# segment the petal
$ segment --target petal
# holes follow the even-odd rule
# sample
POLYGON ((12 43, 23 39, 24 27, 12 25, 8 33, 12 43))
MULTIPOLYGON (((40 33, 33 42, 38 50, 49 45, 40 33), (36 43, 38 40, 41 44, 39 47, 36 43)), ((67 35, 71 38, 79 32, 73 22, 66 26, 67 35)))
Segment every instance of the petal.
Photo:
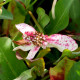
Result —
POLYGON ((20 60, 22 60, 23 59, 19 53, 19 52, 16 51, 16 58, 20 60))
POLYGON ((33 59, 36 54, 40 48, 40 47, 35 46, 33 49, 32 48, 28 55, 26 59, 30 60, 33 59))
POLYGON ((46 47, 48 44, 48 42, 43 42, 42 48, 45 49, 46 49, 46 47))
POLYGON ((15 25, 18 30, 24 34, 26 33, 24 32, 35 32, 36 31, 33 27, 29 25, 24 23, 20 23, 20 24, 15 25))
POLYGON ((23 39, 22 40, 14 41, 13 42, 18 45, 29 44, 28 42, 23 39))
POLYGON ((35 46, 32 44, 28 45, 24 45, 20 46, 14 48, 13 51, 21 49, 21 50, 26 51, 27 51, 33 48, 35 46))
POLYGON ((47 38, 47 40, 49 44, 49 45, 46 46, 49 47, 54 47, 58 49, 58 50, 62 52, 64 49, 68 49, 72 51, 76 50, 78 48, 78 44, 74 41, 76 40, 74 40, 70 37, 65 35, 58 34, 54 34, 50 36, 47 38))

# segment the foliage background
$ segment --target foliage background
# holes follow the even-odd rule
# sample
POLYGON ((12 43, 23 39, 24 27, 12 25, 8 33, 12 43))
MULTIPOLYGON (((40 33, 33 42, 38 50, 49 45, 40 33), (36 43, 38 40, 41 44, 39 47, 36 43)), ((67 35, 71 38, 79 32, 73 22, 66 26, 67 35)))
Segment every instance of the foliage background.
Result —
MULTIPOLYGON (((54 48, 50 49, 48 48, 44 50, 41 49, 37 55, 36 55, 35 59, 37 58, 39 59, 32 62, 31 62, 27 60, 19 60, 17 59, 15 53, 17 53, 13 51, 13 48, 18 45, 16 45, 12 42, 14 41, 21 40, 22 38, 22 34, 15 28, 15 24, 24 23, 26 23, 32 25, 37 31, 42 32, 45 34, 49 35, 57 33, 64 34, 70 36, 77 41, 78 45, 80 45, 80 8, 80 0, 58 0, 58 1, 55 7, 55 14, 56 18, 54 19, 53 20, 51 11, 53 0, 4 0, 6 1, 0 0, 0 80, 80 80, 80 60, 79 62, 80 56, 80 49, 79 47, 76 51, 72 52, 68 50, 64 50, 63 53, 59 52, 58 50, 54 48), (29 13, 30 10, 32 14, 29 13)), ((25 56, 26 56, 27 52, 24 53, 26 55, 23 55, 23 52, 21 51, 19 51, 22 56, 25 56)))

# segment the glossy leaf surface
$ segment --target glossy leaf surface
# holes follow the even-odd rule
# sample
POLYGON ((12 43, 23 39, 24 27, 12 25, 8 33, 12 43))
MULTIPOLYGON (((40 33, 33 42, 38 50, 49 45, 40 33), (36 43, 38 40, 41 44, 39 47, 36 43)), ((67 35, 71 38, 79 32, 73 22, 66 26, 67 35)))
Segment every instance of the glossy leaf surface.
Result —
POLYGON ((49 69, 51 70, 49 72, 50 76, 50 80, 66 80, 68 73, 74 63, 75 62, 71 60, 66 57, 62 59, 55 67, 49 69))
POLYGON ((47 25, 45 29, 48 34, 51 34, 56 33, 64 29, 68 26, 69 18, 69 10, 71 5, 73 1, 74 0, 60 0, 56 3, 55 10, 55 20, 53 20, 51 12, 50 15, 50 24, 48 26, 47 25))
POLYGON ((75 63, 74 64, 68 74, 68 76, 66 80, 76 80, 74 79, 79 80, 80 80, 80 61, 75 63))
POLYGON ((36 76, 35 71, 36 73, 36 67, 34 67, 32 68, 27 70, 21 73, 20 76, 13 80, 35 80, 36 76))
POLYGON ((2 8, 2 13, 0 15, 0 19, 8 19, 12 20, 13 18, 13 17, 12 13, 8 11, 3 7, 2 8))
POLYGON ((49 23, 50 19, 48 15, 46 14, 44 9, 39 7, 36 12, 37 12, 38 16, 38 21, 39 23, 43 28, 49 23))
POLYGON ((1 39, 0 37, 0 80, 12 80, 18 76, 20 75, 20 73, 27 69, 27 68, 23 61, 19 61, 16 57, 15 54, 16 53, 11 50, 13 50, 12 43, 11 39, 10 39, 6 37, 2 37, 1 39))

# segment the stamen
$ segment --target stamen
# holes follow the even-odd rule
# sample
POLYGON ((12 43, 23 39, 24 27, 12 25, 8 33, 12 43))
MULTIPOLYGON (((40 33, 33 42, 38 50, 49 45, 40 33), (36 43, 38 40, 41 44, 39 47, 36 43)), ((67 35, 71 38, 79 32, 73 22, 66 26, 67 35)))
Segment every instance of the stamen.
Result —
POLYGON ((36 31, 35 33, 26 33, 27 37, 25 38, 30 41, 29 42, 33 43, 34 45, 41 46, 43 44, 43 40, 45 43, 46 41, 43 34, 36 31))

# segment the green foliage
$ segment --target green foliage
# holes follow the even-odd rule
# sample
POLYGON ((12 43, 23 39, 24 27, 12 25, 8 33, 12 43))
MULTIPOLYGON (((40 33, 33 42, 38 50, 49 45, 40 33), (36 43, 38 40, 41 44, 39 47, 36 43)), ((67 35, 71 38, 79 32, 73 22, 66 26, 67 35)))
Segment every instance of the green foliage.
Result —
POLYGON ((71 60, 66 57, 62 59, 55 67, 51 68, 50 69, 49 74, 50 72, 50 79, 53 80, 67 80, 66 77, 67 79, 68 73, 73 65, 74 63, 75 62, 71 60))
POLYGON ((12 16, 11 12, 7 11, 3 6, 2 9, 2 13, 0 15, 0 19, 8 19, 13 20, 13 14, 12 16))
POLYGON ((31 0, 19 0, 24 3, 24 5, 28 8, 30 4, 31 0))
POLYGON ((68 76, 66 80, 76 80, 74 79, 79 80, 80 80, 80 61, 75 63, 74 64, 68 74, 68 76))
POLYGON ((34 67, 32 68, 27 70, 21 73, 20 76, 13 80, 35 80, 36 76, 35 74, 36 70, 36 67, 34 67))
POLYGON ((40 8, 38 8, 36 12, 37 12, 38 16, 38 19, 37 19, 39 23, 41 26, 42 27, 44 28, 49 22, 50 20, 49 16, 46 14, 44 9, 40 8))
POLYGON ((67 57, 71 59, 73 59, 77 57, 80 57, 80 48, 79 48, 73 52, 67 49, 64 50, 61 56, 54 64, 58 63, 59 61, 65 57, 67 57))
MULTIPOLYGON (((18 50, 15 52, 13 51, 14 43, 12 42, 15 42, 19 40, 22 41, 23 44, 21 44, 21 46, 24 45, 24 43, 27 47, 27 41, 25 42, 22 37, 22 33, 21 33, 16 29, 15 24, 24 23, 28 24, 32 26, 38 31, 44 34, 48 34, 44 36, 55 34, 53 33, 67 34, 73 38, 73 39, 78 40, 79 46, 80 44, 80 8, 80 0, 58 0, 57 1, 55 8, 55 19, 53 19, 51 9, 53 0, 4 0, 0 0, 0 80, 80 80, 80 60, 79 62, 80 56, 80 46, 77 50, 73 51, 66 49, 62 52, 60 52, 56 49, 52 48, 51 49, 46 46, 46 49, 41 49, 44 48, 45 48, 46 43, 43 45, 41 45, 42 47, 39 51, 33 60, 27 60, 26 57, 28 54, 28 52, 20 50, 18 50), (24 60, 19 60, 15 57, 22 57, 20 58, 24 60), (16 52, 18 53, 16 56, 16 52), (49 16, 48 14, 49 12, 49 16), (8 37, 5 37, 6 36, 8 37)), ((47 38, 45 41, 46 42, 47 38)), ((54 0, 55 2, 56 0, 54 0)))
POLYGON ((70 17, 72 21, 71 22, 69 25, 69 27, 67 29, 71 31, 73 31, 79 33, 80 33, 80 19, 79 21, 80 17, 80 8, 79 10, 80 4, 80 0, 74 0, 71 6, 70 11, 70 17))
POLYGON ((36 59, 32 61, 26 61, 26 62, 31 69, 32 67, 36 66, 37 72, 36 74, 39 76, 43 75, 43 74, 45 67, 45 63, 43 58, 40 58, 36 59))
POLYGON ((74 21, 72 22, 79 23, 80 13, 79 6, 80 8, 80 0, 74 0, 71 6, 70 11, 70 18, 74 21))
POLYGON ((11 39, 6 37, 2 37, 1 39, 0 37, 0 79, 3 80, 12 80, 20 75, 20 73, 21 73, 27 69, 26 65, 22 62, 24 61, 20 61, 16 58, 15 53, 15 52, 11 50, 13 50, 12 43, 11 39))
POLYGON ((80 55, 80 51, 76 52, 77 51, 71 52, 72 51, 65 49, 67 50, 64 50, 61 57, 63 58, 63 57, 67 56, 68 58, 72 58, 79 57, 80 55))
POLYGON ((43 57, 50 52, 50 48, 46 48, 46 49, 40 51, 36 58, 40 58, 43 57))
POLYGON ((22 15, 26 15, 26 13, 25 6, 23 4, 16 0, 16 4, 19 10, 19 11, 22 15))
POLYGON ((0 0, 0 3, 4 2, 2 1, 4 0, 0 0))
POLYGON ((25 20, 25 16, 24 15, 20 13, 19 8, 18 8, 16 3, 15 0, 12 0, 9 4, 8 9, 11 13, 12 11, 13 16, 13 20, 12 21, 6 20, 4 20, 3 24, 3 28, 4 32, 2 33, 7 34, 7 31, 9 35, 10 33, 10 35, 14 40, 15 38, 19 33, 16 28, 15 25, 16 24, 23 23, 25 20), (8 31, 8 29, 9 29, 9 30, 8 31))
POLYGON ((48 34, 58 33, 60 31, 64 29, 68 26, 69 20, 69 10, 71 5, 73 1, 74 0, 59 0, 56 5, 55 8, 55 14, 56 18, 53 20, 51 12, 50 13, 50 24, 48 26, 47 25, 45 29, 48 34))
POLYGON ((5 0, 0 0, 0 7, 6 4, 12 0, 7 0, 3 1, 5 0))

